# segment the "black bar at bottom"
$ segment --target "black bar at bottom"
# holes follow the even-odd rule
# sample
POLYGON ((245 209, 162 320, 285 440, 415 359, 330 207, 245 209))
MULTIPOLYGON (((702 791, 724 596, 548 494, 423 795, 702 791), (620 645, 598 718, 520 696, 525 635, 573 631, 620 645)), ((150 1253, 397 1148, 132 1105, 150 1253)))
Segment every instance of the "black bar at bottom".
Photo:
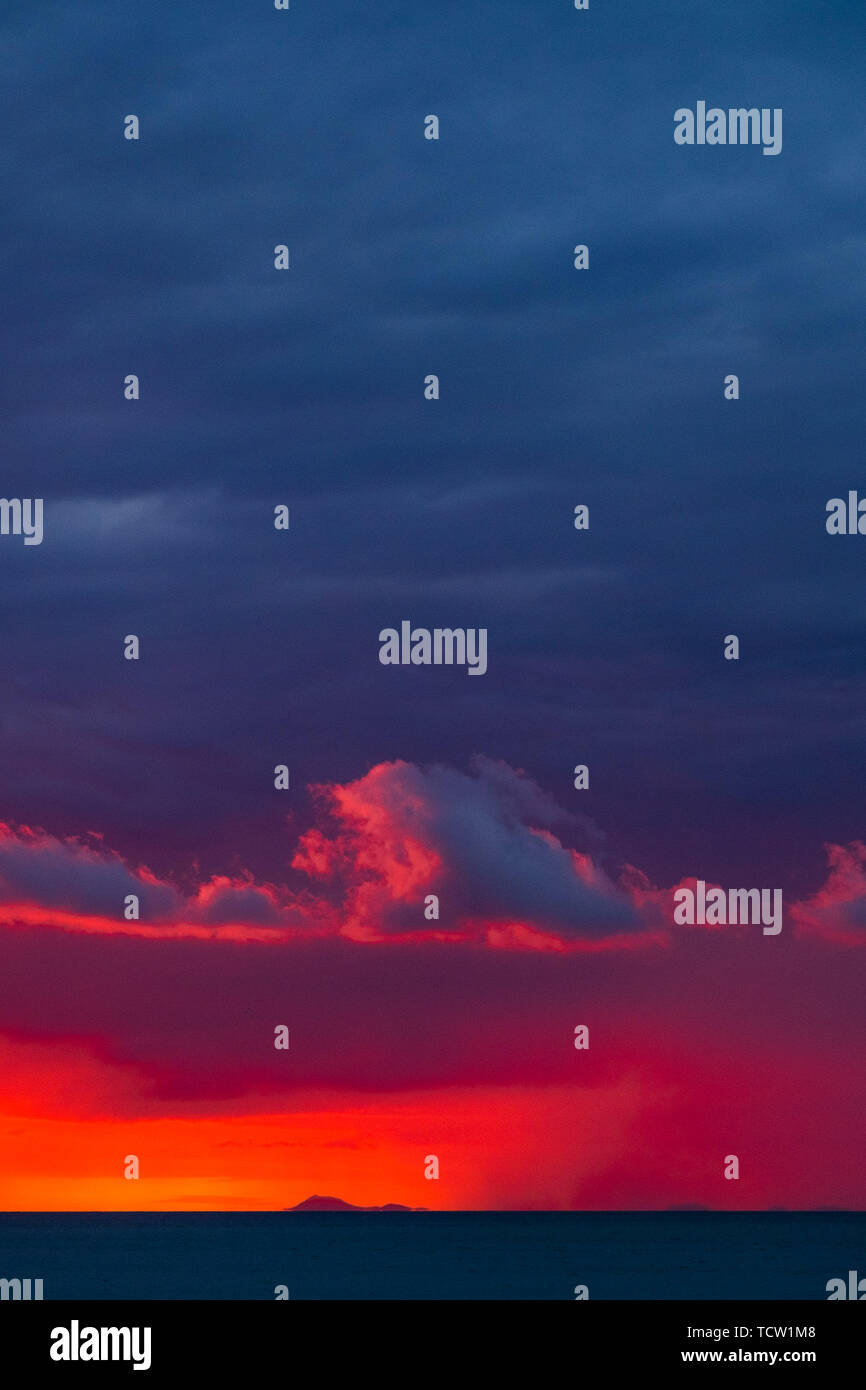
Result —
POLYGON ((30 1375, 46 1375, 58 1385, 71 1376, 132 1375, 134 1384, 208 1383, 206 1377, 240 1376, 279 1384, 375 1373, 408 1385, 439 1373, 448 1384, 469 1361, 485 1378, 527 1376, 535 1386, 562 1382, 562 1357, 573 1375, 664 1374, 674 1368, 720 1366, 807 1367, 823 1376, 861 1371, 866 1311, 840 1302, 735 1302, 577 1301, 567 1304, 528 1302, 331 1302, 128 1301, 0 1303, 0 1374, 22 1386, 30 1375))

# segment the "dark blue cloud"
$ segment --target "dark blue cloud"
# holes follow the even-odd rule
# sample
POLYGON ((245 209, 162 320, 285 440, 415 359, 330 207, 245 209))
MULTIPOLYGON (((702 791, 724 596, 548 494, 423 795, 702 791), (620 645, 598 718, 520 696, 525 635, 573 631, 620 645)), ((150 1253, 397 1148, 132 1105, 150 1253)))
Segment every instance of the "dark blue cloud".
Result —
POLYGON ((5 59, 0 166, 6 198, 0 273, 4 496, 44 496, 47 538, 37 549, 0 537, 2 814, 64 832, 101 828, 130 859, 170 873, 198 857, 204 871, 231 870, 233 857, 266 877, 288 876, 285 815, 306 823, 305 782, 346 781, 387 758, 465 766, 477 752, 526 768, 556 799, 572 805, 571 766, 587 761, 593 775, 578 808, 612 831, 611 849, 667 882, 698 862, 709 879, 749 881, 756 854, 768 877, 802 893, 821 876, 820 843, 862 835, 864 665, 860 539, 824 535, 824 502, 861 483, 864 181, 860 4, 605 5, 577 14, 565 0, 295 5, 287 15, 256 2, 133 6, 84 1, 13 6, 0 20, 5 59), (380 668, 376 634, 406 617, 419 624, 489 628, 489 674, 380 668), (700 100, 784 108, 784 152, 675 146, 673 110, 700 100), (274 764, 289 762, 298 791, 286 799, 271 790, 274 764), (121 381, 132 370, 142 377, 142 401, 124 402, 121 381), (122 118, 133 111, 143 122, 140 143, 122 140, 122 118), (137 667, 119 656, 126 632, 143 638, 137 667), (738 667, 720 658, 726 632, 744 642, 738 667), (291 532, 272 531, 274 503, 292 506, 291 532), (272 270, 274 244, 290 244, 292 271, 272 270), (575 243, 591 245, 590 272, 572 270, 575 243), (742 400, 722 400, 722 378, 740 374, 742 400), (575 503, 591 506, 591 531, 572 530, 575 503), (422 400, 426 373, 441 375, 441 401, 422 400), (439 144, 421 139, 427 113, 441 116, 439 144))

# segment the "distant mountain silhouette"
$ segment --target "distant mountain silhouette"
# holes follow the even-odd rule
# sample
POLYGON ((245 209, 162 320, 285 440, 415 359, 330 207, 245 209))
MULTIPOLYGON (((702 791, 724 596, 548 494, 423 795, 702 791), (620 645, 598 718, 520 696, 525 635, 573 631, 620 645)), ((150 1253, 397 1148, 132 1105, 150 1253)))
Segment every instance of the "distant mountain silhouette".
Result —
POLYGON ((427 1211, 427 1208, 414 1208, 392 1203, 381 1206, 366 1207, 354 1205, 336 1197, 314 1194, 292 1207, 282 1209, 287 1211, 322 1212, 361 1212, 365 1211, 382 1212, 402 1212, 427 1211))

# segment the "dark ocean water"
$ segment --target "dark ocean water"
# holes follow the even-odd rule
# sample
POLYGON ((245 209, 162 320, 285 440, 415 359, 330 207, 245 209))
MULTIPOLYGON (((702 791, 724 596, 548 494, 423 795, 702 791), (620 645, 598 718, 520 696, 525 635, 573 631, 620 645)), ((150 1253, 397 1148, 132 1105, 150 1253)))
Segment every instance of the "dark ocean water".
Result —
POLYGON ((43 1278, 45 1299, 166 1299, 273 1300, 276 1285, 287 1285, 291 1299, 574 1299, 574 1285, 587 1284, 590 1299, 826 1299, 826 1281, 855 1269, 866 1276, 866 1213, 459 1213, 402 1214, 205 1213, 201 1214, 0 1214, 0 1277, 43 1278))

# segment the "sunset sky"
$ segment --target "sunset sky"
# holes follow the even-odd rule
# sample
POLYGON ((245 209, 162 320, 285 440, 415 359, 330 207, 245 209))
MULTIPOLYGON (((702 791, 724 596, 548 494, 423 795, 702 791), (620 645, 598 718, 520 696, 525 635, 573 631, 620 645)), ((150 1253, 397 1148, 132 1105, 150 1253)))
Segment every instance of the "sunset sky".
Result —
POLYGON ((866 847, 834 848, 820 890, 787 908, 782 933, 770 938, 758 926, 672 927, 672 890, 655 886, 637 867, 622 865, 615 879, 596 858, 564 846, 584 828, 527 778, 498 763, 480 761, 471 774, 394 762, 376 766, 354 784, 317 789, 320 824, 286 844, 292 887, 239 873, 202 882, 192 895, 117 857, 104 842, 5 829, 0 843, 3 937, 0 1151, 7 1208, 263 1208, 289 1205, 318 1190, 362 1204, 519 1208, 856 1205, 862 1199, 863 968, 866 847), (126 923, 112 907, 133 892, 141 901, 142 921, 126 923), (722 1159, 732 1152, 741 1158, 740 1182, 722 1180, 722 1159), (429 892, 440 898, 440 922, 425 922, 423 904, 429 892), (139 1156, 139 1181, 122 1177, 127 1154, 139 1156), (427 1154, 440 1159, 440 1180, 424 1180, 427 1154), (290 1049, 274 1049, 274 1029, 290 1029, 290 1049), (573 1047, 578 1024, 589 1027, 589 1049, 573 1047))
POLYGON ((361 1204, 520 1209, 863 1207, 866 1194, 865 538, 826 535, 826 500, 865 485, 862 362, 864 220, 863 5, 779 1, 574 7, 565 0, 401 0, 185 5, 47 1, 3 9, 1 336, 2 496, 44 498, 44 543, 0 536, 0 1209, 282 1209, 318 1191, 361 1204), (699 101, 785 109, 783 153, 676 146, 673 111, 699 101), (488 672, 379 665, 379 632, 401 624, 488 629, 488 672), (673 892, 694 882, 784 890, 784 928, 673 926, 673 892), (574 244, 591 245, 590 271, 573 270, 574 244), (721 657, 727 633, 741 636, 740 662, 721 657), (141 375, 141 400, 123 399, 126 373, 141 375), (274 271, 275 244, 291 247, 291 271, 274 271), (741 400, 724 401, 726 373, 740 374, 741 400), (275 505, 291 507, 291 530, 274 531, 275 505), (123 660, 125 635, 140 636, 141 660, 123 660), (140 116, 141 140, 122 138, 126 114, 140 116), (441 400, 423 399, 429 372, 441 376, 441 400), (422 138, 429 112, 440 115, 440 141, 422 138), (123 920, 127 895, 141 898, 140 921, 123 920), (590 767, 590 789, 573 788, 574 765, 590 767), (290 790, 274 790, 277 764, 291 768, 290 790), (739 1155, 740 1180, 723 1179, 727 1154, 739 1155), (579 503, 590 506, 590 530, 572 526, 579 503))

